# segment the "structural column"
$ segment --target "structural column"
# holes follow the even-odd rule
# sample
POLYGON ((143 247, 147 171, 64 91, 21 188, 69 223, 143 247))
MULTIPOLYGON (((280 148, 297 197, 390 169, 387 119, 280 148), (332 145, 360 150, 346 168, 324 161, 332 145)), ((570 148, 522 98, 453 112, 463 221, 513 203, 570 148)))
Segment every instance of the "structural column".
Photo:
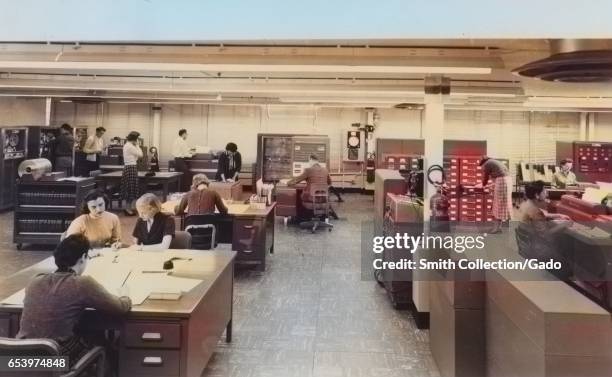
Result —
POLYGON ((160 104, 154 104, 152 107, 153 118, 152 123, 151 142, 151 146, 155 146, 159 152, 160 147, 161 137, 161 116, 162 108, 160 104))
MULTIPOLYGON (((425 157, 424 166, 425 174, 428 168, 433 165, 443 165, 443 151, 444 129, 445 114, 444 109, 444 96, 449 93, 448 81, 443 78, 434 78, 435 84, 429 87, 426 79, 425 96, 425 106, 422 133, 422 137, 425 142, 425 157)), ((417 321, 417 325, 421 328, 428 327, 429 309, 429 299, 430 281, 431 277, 427 271, 415 270, 413 276, 413 300, 416 311, 415 316, 417 321)), ((429 222, 430 212, 429 204, 431 198, 436 192, 436 187, 428 182, 425 176, 424 183, 425 187, 424 192, 424 211, 425 221, 429 222)), ((416 262, 427 257, 424 253, 429 252, 426 250, 417 250, 414 256, 416 262)))
POLYGON ((587 130, 588 114, 590 113, 582 112, 580 114, 580 131, 579 140, 582 141, 586 141, 587 139, 587 130))

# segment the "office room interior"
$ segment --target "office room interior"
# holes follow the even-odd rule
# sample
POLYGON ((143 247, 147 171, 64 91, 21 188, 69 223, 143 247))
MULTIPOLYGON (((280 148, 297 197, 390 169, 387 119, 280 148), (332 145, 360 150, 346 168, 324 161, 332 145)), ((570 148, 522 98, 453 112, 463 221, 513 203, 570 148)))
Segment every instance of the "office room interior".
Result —
POLYGON ((0 31, 0 376, 335 377, 612 377, 612 34, 600 14, 611 5, 552 13, 548 30, 540 24, 544 4, 533 5, 532 13, 488 5, 468 9, 456 4, 410 6, 386 0, 374 7, 358 0, 352 8, 316 1, 295 7, 269 0, 257 7, 235 0, 225 5, 185 1, 176 10, 155 1, 133 1, 122 5, 71 1, 55 2, 43 11, 29 2, 7 6, 0 31), (416 14, 439 14, 440 24, 424 22, 416 14))

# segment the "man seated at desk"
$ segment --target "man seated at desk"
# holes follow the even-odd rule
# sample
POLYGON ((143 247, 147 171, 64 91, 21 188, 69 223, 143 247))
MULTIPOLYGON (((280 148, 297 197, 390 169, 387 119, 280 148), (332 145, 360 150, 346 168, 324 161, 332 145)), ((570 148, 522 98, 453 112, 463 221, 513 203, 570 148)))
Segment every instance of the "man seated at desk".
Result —
POLYGON ((572 171, 573 163, 571 159, 564 159, 560 161, 560 170, 554 173, 552 180, 552 187, 560 189, 565 189, 571 186, 578 187, 579 185, 576 179, 576 175, 572 171))
POLYGON ((202 174, 196 174, 193 178, 191 189, 181 200, 175 211, 176 214, 183 214, 187 208, 187 215, 215 214, 215 208, 222 214, 227 214, 228 210, 221 197, 217 192, 209 188, 210 183, 206 175, 202 174))
POLYGON ((114 315, 120 315, 128 312, 131 308, 131 301, 129 297, 117 297, 110 293, 106 289, 90 276, 82 276, 89 258, 88 253, 91 246, 84 235, 78 234, 68 237, 59 243, 54 253, 55 263, 57 267, 56 272, 37 275, 26 289, 24 303, 19 332, 16 338, 23 339, 45 338, 54 340, 59 344, 62 355, 68 356, 71 364, 75 363, 91 349, 99 339, 93 341, 87 340, 82 335, 75 332, 75 328, 85 310, 90 308, 114 315))
MULTIPOLYGON (((563 266, 562 270, 554 272, 558 277, 563 278, 567 277, 570 271, 570 267, 568 262, 568 257, 571 252, 571 244, 567 243, 562 231, 574 224, 569 217, 565 215, 548 213, 541 209, 544 205, 545 201, 544 181, 536 181, 527 184, 525 188, 525 193, 527 200, 522 203, 519 209, 519 222, 518 226, 528 232, 530 240, 528 254, 523 256, 543 261, 553 259, 561 262, 563 266)), ((521 248, 520 242, 517 237, 517 242, 519 242, 519 251, 521 248)))
MULTIPOLYGON (((301 197, 302 202, 312 202, 312 199, 310 195, 311 185, 326 185, 329 187, 331 184, 331 178, 327 169, 320 165, 318 158, 315 154, 309 155, 309 167, 305 169, 302 174, 288 181, 286 185, 291 186, 303 181, 306 181, 306 186, 302 192, 301 197)), ((330 204, 330 216, 335 219, 339 219, 330 204)))
POLYGON ((561 214, 548 213, 541 209, 545 204, 545 183, 542 181, 536 181, 527 184, 525 188, 525 193, 527 200, 522 203, 519 209, 519 221, 524 224, 531 225, 540 235, 547 235, 556 233, 572 224, 571 220, 568 216, 561 214))

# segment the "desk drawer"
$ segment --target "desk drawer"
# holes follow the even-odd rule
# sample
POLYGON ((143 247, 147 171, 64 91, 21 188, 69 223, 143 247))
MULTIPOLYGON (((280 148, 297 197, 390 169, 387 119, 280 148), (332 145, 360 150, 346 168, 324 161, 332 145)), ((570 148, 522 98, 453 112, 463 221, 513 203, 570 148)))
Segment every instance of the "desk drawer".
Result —
POLYGON ((124 337, 126 347, 133 348, 167 348, 176 349, 180 348, 181 332, 181 327, 179 323, 136 322, 126 324, 124 337))
POLYGON ((233 226, 233 250, 238 251, 251 251, 255 250, 257 245, 265 245, 265 224, 263 219, 254 220, 252 219, 243 219, 235 218, 233 226))
POLYGON ((120 376, 143 376, 178 377, 180 374, 180 351, 158 350, 152 350, 121 350, 120 355, 120 376))

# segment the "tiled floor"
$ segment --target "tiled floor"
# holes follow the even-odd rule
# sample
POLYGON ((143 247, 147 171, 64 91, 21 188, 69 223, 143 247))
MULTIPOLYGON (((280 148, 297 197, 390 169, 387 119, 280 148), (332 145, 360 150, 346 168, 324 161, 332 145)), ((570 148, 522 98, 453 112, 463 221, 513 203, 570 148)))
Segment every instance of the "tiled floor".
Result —
MULTIPOLYGON (((222 341, 203 375, 213 377, 301 376, 360 377, 376 376, 431 377, 439 375, 429 349, 428 331, 417 330, 410 313, 393 310, 383 289, 372 281, 362 281, 360 272, 361 258, 360 250, 362 221, 371 219, 373 208, 372 197, 351 193, 344 196, 346 202, 336 206, 342 219, 334 222, 335 228, 332 232, 322 231, 315 234, 290 227, 285 229, 281 221, 277 222, 275 254, 269 257, 266 272, 243 271, 236 277, 234 309, 234 336, 231 345, 222 341)), ((1 214, 0 221, 2 239, 0 243, 0 277, 5 276, 46 256, 48 252, 34 251, 17 252, 11 242, 12 214, 1 214)), ((123 219, 124 234, 128 235, 134 219, 123 219)))

